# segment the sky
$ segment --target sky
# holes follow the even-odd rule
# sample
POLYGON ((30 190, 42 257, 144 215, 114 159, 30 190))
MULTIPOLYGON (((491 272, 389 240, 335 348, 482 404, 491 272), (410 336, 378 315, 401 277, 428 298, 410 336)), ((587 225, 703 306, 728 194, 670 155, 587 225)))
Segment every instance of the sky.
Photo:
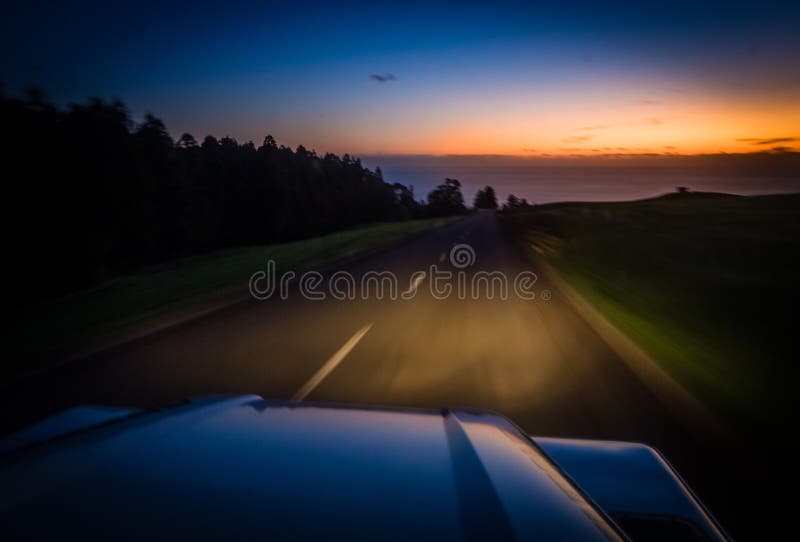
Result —
POLYGON ((57 103, 81 102, 92 96, 123 99, 137 119, 149 112, 163 119, 174 138, 187 131, 199 139, 210 133, 260 143, 268 132, 290 147, 301 144, 316 151, 370 155, 498 155, 543 156, 660 153, 689 154, 800 150, 800 3, 751 2, 749 6, 715 2, 614 4, 594 2, 457 3, 327 3, 147 2, 134 2, 20 3, 5 4, 0 29, 0 74, 6 93, 14 94, 33 84, 57 103))

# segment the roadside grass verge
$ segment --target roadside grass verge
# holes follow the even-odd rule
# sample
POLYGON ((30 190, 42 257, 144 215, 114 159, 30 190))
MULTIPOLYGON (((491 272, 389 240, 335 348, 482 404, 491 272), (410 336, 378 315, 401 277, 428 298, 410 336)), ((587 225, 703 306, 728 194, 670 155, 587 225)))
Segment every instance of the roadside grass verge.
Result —
POLYGON ((178 260, 147 272, 118 277, 86 290, 23 309, 16 320, 5 329, 4 380, 18 372, 31 370, 56 358, 60 358, 96 337, 121 330, 178 310, 183 310, 246 293, 250 276, 256 271, 265 269, 267 259, 275 260, 279 272, 286 270, 301 271, 320 268, 445 225, 460 218, 452 217, 376 224, 291 243, 235 248, 178 260))
POLYGON ((800 249, 800 195, 745 197, 702 194, 690 194, 630 202, 543 205, 526 211, 505 214, 502 218, 505 228, 536 257, 547 259, 556 270, 599 310, 693 393, 725 418, 756 429, 780 425, 790 412, 788 399, 795 384, 797 351, 798 253, 800 249))

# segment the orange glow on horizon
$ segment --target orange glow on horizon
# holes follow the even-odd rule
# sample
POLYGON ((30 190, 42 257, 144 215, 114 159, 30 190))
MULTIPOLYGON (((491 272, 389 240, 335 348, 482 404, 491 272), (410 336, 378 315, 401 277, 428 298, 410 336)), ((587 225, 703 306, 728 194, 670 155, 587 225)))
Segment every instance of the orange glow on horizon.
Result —
POLYGON ((365 109, 327 118, 320 122, 286 123, 275 136, 293 146, 302 144, 319 152, 348 153, 358 155, 476 155, 541 156, 656 154, 682 154, 745 153, 774 150, 800 150, 800 99, 788 93, 778 96, 723 96, 699 92, 672 95, 651 100, 618 99, 614 93, 594 95, 578 92, 555 96, 521 95, 512 97, 480 96, 455 96, 446 100, 436 96, 425 102, 392 103, 390 107, 365 109))

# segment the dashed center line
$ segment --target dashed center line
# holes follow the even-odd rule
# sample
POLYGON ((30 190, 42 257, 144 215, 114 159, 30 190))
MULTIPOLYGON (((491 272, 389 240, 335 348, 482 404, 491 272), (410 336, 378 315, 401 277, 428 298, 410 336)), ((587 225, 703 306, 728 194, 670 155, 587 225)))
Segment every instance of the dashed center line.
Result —
POLYGON ((302 401, 333 371, 371 328, 374 323, 370 322, 364 326, 358 331, 335 353, 326 362, 297 392, 291 399, 293 401, 302 401))

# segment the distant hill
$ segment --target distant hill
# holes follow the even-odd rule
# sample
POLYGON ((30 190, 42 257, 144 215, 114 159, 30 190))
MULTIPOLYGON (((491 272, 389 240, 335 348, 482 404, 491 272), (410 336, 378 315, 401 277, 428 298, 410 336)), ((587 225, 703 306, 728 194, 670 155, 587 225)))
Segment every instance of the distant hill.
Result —
POLYGON ((688 191, 682 192, 677 191, 650 198, 646 198, 638 201, 651 201, 662 200, 685 199, 723 198, 738 198, 747 197, 741 195, 718 192, 688 191))

